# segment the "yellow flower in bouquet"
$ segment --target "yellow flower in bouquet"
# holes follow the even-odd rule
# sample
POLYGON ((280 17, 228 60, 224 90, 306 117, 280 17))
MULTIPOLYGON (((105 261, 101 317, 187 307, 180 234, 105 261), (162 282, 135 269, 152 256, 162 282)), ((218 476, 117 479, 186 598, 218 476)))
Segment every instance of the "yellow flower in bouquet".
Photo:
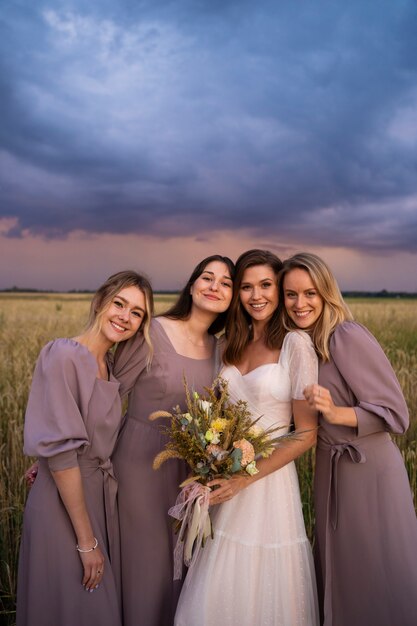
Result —
POLYGON ((229 423, 227 419, 222 418, 218 418, 214 420, 213 419, 210 425, 211 429, 216 431, 219 432, 224 432, 226 429, 229 423))

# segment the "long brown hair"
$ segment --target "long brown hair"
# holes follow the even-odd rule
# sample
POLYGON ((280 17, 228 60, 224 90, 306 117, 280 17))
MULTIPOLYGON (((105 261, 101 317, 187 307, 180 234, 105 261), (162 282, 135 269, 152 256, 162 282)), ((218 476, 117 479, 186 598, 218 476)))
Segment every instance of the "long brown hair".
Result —
MULTIPOLYGON (((309 331, 317 353, 322 360, 327 362, 330 358, 329 345, 330 338, 337 325, 346 320, 353 320, 353 316, 343 298, 333 273, 325 262, 315 254, 309 253, 298 253, 286 260, 281 273, 279 283, 279 298, 284 304, 284 283, 285 277, 292 269, 301 269, 307 272, 323 301, 323 311, 313 327, 309 331)), ((298 328, 288 315, 284 306, 282 310, 284 328, 292 330, 298 328)))
MULTIPOLYGON (((192 306, 191 288, 194 283, 204 271, 208 264, 217 261, 226 265, 230 273, 231 279, 233 280, 235 269, 234 265, 230 258, 219 255, 212 255, 202 260, 194 269, 186 284, 180 293, 178 299, 168 311, 162 314, 166 318, 180 320, 186 320, 190 317, 192 306)), ((220 313, 208 329, 209 334, 214 335, 222 331, 225 325, 227 312, 220 313)))
POLYGON ((90 307, 89 317, 87 323, 86 330, 100 331, 103 315, 110 305, 112 300, 121 290, 132 286, 136 287, 144 294, 145 300, 145 314, 139 332, 143 332, 144 337, 149 349, 148 359, 147 360, 148 364, 152 360, 153 350, 149 332, 150 328, 150 321, 154 311, 154 304, 152 288, 148 279, 143 275, 131 270, 126 270, 115 273, 111 276, 98 288, 93 297, 90 307))
MULTIPOLYGON (((283 265, 281 261, 275 254, 266 250, 252 249, 241 254, 236 263, 233 295, 226 322, 226 346, 223 357, 224 362, 228 364, 235 364, 240 362, 244 351, 253 336, 251 318, 242 305, 240 299, 240 289, 244 273, 248 268, 261 265, 266 265, 272 269, 278 284, 278 277, 283 265)), ((281 348, 285 333, 281 318, 281 305, 280 300, 278 306, 274 312, 265 329, 265 342, 268 348, 273 349, 281 348)))

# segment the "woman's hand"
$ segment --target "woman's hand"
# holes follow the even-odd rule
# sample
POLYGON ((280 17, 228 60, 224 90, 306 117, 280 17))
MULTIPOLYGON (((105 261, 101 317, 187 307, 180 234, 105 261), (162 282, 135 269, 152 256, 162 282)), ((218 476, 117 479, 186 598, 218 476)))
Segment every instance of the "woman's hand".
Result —
POLYGON ((209 488, 215 487, 210 495, 209 500, 210 505, 217 505, 233 498, 239 492, 250 484, 250 477, 240 476, 236 476, 230 479, 215 479, 206 484, 209 488))
POLYGON ((82 583, 86 590, 91 592, 98 587, 102 579, 104 571, 104 565, 105 561, 104 556, 99 547, 96 548, 96 549, 90 552, 79 552, 79 555, 82 562, 84 574, 83 576, 82 583))
POLYGON ((336 425, 342 425, 356 427, 358 423, 356 413, 352 407, 337 407, 334 403, 329 390, 317 384, 316 384, 305 387, 304 392, 304 396, 310 407, 317 411, 321 412, 324 418, 328 423, 336 425))
POLYGON ((334 404, 329 390, 316 384, 305 387, 304 392, 304 396, 311 408, 322 413, 323 417, 330 423, 335 423, 336 415, 336 407, 334 404))
POLYGON ((68 469, 52 471, 52 475, 73 527, 80 558, 83 566, 83 574, 82 583, 87 591, 93 591, 101 581, 104 569, 104 557, 99 545, 97 544, 87 510, 85 502, 82 477, 78 466, 68 469))
POLYGON ((24 477, 27 487, 30 488, 34 483, 37 476, 38 470, 38 461, 35 461, 25 472, 24 477))

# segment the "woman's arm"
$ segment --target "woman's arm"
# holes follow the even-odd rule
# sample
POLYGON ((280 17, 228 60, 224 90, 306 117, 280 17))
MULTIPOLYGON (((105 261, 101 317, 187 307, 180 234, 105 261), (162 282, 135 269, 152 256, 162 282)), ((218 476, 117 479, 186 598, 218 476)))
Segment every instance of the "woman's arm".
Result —
POLYGON ((330 340, 330 353, 335 366, 356 400, 353 406, 346 406, 335 407, 329 395, 323 390, 325 417, 330 423, 356 427, 358 436, 364 436, 376 432, 387 431, 397 434, 404 433, 409 423, 408 409, 400 386, 392 367, 378 342, 367 329, 355 322, 345 322, 337 327, 330 340))
POLYGON ((113 373, 120 384, 120 388, 119 392, 122 398, 128 394, 133 388, 140 374, 146 369, 146 365, 149 352, 148 346, 143 335, 139 332, 133 337, 126 341, 120 342, 117 346, 114 357, 114 362, 113 373))
POLYGON ((54 471, 51 472, 61 498, 69 516, 73 527, 76 538, 76 545, 74 545, 74 549, 80 548, 79 554, 84 571, 82 583, 87 591, 93 591, 98 585, 102 578, 104 567, 104 557, 99 546, 95 547, 96 541, 89 517, 87 512, 81 475, 79 467, 74 467, 69 469, 54 471))
POLYGON ((315 445, 317 437, 317 431, 318 421, 317 412, 311 408, 306 400, 292 400, 292 407, 295 426, 295 438, 286 440, 283 444, 276 448, 270 457, 257 460, 256 464, 259 471, 255 476, 236 476, 230 479, 220 479, 214 480, 208 483, 209 487, 218 486, 210 496, 210 504, 218 504, 232 498, 243 489, 286 465, 297 458, 306 451, 315 445))

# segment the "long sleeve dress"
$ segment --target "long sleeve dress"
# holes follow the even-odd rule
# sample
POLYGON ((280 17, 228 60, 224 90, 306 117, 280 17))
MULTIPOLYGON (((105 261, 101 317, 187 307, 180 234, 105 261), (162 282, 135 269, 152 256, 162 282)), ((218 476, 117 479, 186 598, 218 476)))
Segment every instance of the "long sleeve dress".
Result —
POLYGON ((86 347, 70 339, 57 339, 42 348, 34 373, 25 419, 24 436, 24 450, 27 455, 39 457, 39 465, 37 477, 29 493, 25 509, 18 573, 17 626, 120 626, 121 620, 118 581, 119 558, 116 501, 117 484, 114 477, 110 460, 121 422, 121 406, 118 383, 110 373, 110 381, 97 378, 97 361, 86 347), (90 594, 82 587, 83 568, 79 555, 75 548, 77 541, 71 522, 50 471, 63 470, 79 466, 81 472, 86 504, 93 532, 106 559, 101 587, 90 594))
MULTIPOLYGON (((214 539, 207 541, 198 558, 187 574, 178 606, 175 622, 178 626, 318 626, 319 618, 313 558, 310 544, 305 532, 297 474, 294 461, 247 487, 230 500, 213 508, 214 539)), ((260 417, 258 424, 264 428, 274 425, 282 426, 282 434, 288 431, 292 417, 292 399, 302 399, 305 386, 317 382, 317 358, 310 338, 305 332, 291 332, 285 337, 278 362, 261 365, 243 376, 235 366, 225 366, 221 375, 228 380, 231 401, 245 400, 254 418, 260 417)))
POLYGON ((316 544, 316 562, 319 591, 322 598, 325 626, 415 626, 417 622, 417 522, 407 475, 400 452, 389 433, 401 434, 408 428, 408 411, 398 382, 389 362, 375 338, 362 326, 354 322, 344 322, 337 327, 330 341, 331 361, 319 364, 319 384, 329 389, 335 405, 354 407, 358 422, 357 428, 331 425, 321 418, 318 436, 315 481, 316 544))
POLYGON ((181 585, 180 581, 173 581, 173 552, 175 544, 172 521, 168 514, 168 509, 175 504, 180 484, 186 477, 188 471, 184 462, 172 458, 156 471, 152 467, 153 459, 164 448, 167 438, 161 431, 162 419, 152 422, 147 417, 156 410, 172 411, 177 404, 185 409, 185 397, 183 379, 184 374, 191 389, 202 393, 204 386, 210 386, 215 375, 215 355, 208 359, 198 360, 177 354, 160 321, 156 319, 151 322, 150 332, 154 350, 151 368, 146 368, 148 349, 142 338, 138 337, 121 344, 116 354, 115 365, 115 374, 120 382, 122 395, 129 393, 128 407, 124 425, 113 458, 116 475, 119 483, 118 497, 121 540, 123 613, 124 626, 168 626, 172 624, 181 585))

